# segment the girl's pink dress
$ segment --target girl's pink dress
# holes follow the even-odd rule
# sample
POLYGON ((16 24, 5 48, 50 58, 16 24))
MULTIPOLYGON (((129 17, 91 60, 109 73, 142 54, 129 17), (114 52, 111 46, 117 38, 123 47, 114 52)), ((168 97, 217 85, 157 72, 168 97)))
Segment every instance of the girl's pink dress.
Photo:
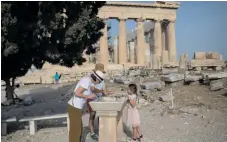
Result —
MULTIPOLYGON (((140 126, 140 118, 138 110, 135 105, 134 109, 130 104, 129 102, 128 104, 128 111, 127 124, 128 126, 132 125, 132 127, 135 127, 140 126)), ((137 103, 137 96, 135 95, 130 95, 131 100, 132 99, 135 99, 137 103)))

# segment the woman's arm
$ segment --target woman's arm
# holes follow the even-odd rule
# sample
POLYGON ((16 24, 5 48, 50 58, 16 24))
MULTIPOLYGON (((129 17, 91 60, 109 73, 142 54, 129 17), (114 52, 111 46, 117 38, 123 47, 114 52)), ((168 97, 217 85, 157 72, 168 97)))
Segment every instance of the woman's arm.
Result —
POLYGON ((105 95, 112 94, 113 92, 106 89, 106 87, 105 87, 101 90, 102 89, 98 89, 93 86, 91 86, 91 90, 95 93, 103 93, 105 95))
POLYGON ((89 87, 91 88, 92 92, 97 93, 104 93, 104 90, 102 90, 98 89, 93 86, 89 87))
POLYGON ((75 96, 87 99, 91 97, 90 95, 84 95, 83 93, 86 89, 82 87, 80 87, 75 91, 74 95, 75 93, 75 96))

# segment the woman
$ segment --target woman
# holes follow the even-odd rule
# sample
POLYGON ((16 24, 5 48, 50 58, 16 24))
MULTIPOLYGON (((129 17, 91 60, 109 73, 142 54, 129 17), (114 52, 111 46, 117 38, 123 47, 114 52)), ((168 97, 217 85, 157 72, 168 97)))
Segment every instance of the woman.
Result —
POLYGON ((82 78, 77 84, 74 90, 74 94, 72 98, 69 100, 68 104, 68 110, 70 123, 69 134, 69 142, 80 142, 81 137, 82 133, 82 110, 87 99, 95 99, 96 97, 96 95, 92 93, 91 88, 92 83, 97 84, 98 84, 103 81, 105 77, 104 76, 103 72, 102 72, 98 70, 91 73, 91 74, 82 78))

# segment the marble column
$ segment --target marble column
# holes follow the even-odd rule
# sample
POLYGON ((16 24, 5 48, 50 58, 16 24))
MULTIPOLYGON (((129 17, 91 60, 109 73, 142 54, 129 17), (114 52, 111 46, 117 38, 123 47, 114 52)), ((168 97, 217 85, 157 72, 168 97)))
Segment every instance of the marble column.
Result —
POLYGON ((168 46, 169 56, 169 60, 170 62, 174 62, 177 61, 176 46, 175 31, 175 21, 170 21, 168 27, 168 46))
POLYGON ((168 63, 168 51, 165 49, 167 49, 166 45, 167 46, 166 42, 167 44, 167 24, 163 22, 162 25, 162 53, 161 58, 162 68, 163 66, 164 65, 168 63))
POLYGON ((220 59, 222 62, 223 58, 223 57, 220 53, 220 59))
POLYGON ((108 54, 109 56, 108 49, 108 44, 107 29, 107 19, 104 19, 105 27, 102 29, 103 35, 100 39, 100 62, 105 65, 104 66, 106 69, 107 67, 109 57, 108 54))
POLYGON ((156 55, 157 53, 157 56, 161 57, 162 47, 162 42, 161 27, 161 21, 160 20, 156 20, 155 22, 154 33, 154 49, 155 47, 154 51, 156 55))
MULTIPOLYGON (((146 49, 144 49, 145 53, 144 51, 145 59, 145 64, 146 66, 150 66, 150 60, 151 62, 150 57, 151 59, 150 50, 150 45, 149 40, 145 40, 144 48, 146 49)), ((148 31, 145 35, 145 38, 148 39, 150 38, 150 34, 148 31)))
POLYGON ((161 58, 162 46, 162 41, 161 26, 161 21, 159 20, 155 20, 154 33, 154 53, 152 53, 156 55, 153 55, 152 61, 153 65, 153 69, 159 69, 160 63, 159 63, 161 58))
MULTIPOLYGON (((101 63, 101 58, 100 49, 96 51, 96 52, 95 59, 96 57, 95 62, 97 63, 101 63)), ((99 43, 99 45, 100 45, 100 44, 99 43)))
POLYGON ((135 48, 135 44, 134 40, 133 40, 129 42, 130 48, 130 62, 134 64, 135 64, 136 61, 135 60, 136 55, 134 54, 136 53, 135 48))
POLYGON ((188 54, 182 54, 180 57, 179 68, 182 69, 187 69, 188 58, 188 54))
POLYGON ((128 40, 126 45, 127 47, 127 63, 130 59, 130 42, 128 40))
POLYGON ((126 64, 127 62, 127 53, 126 38, 126 19, 120 19, 119 22, 119 64, 126 64))
POLYGON ((150 33, 150 68, 154 68, 152 67, 153 61, 154 47, 154 29, 152 29, 148 32, 150 33))
POLYGON ((115 36, 114 39, 114 63, 118 64, 119 62, 119 56, 118 49, 119 51, 118 40, 119 40, 118 36, 115 36))
POLYGON ((144 19, 140 18, 138 19, 137 20, 137 64, 142 65, 144 65, 145 61, 145 59, 144 52, 145 54, 144 47, 145 40, 144 37, 144 33, 143 20, 144 19))
POLYGON ((135 64, 138 64, 138 61, 137 63, 138 59, 138 49, 137 42, 137 38, 136 36, 134 40, 135 54, 135 64))

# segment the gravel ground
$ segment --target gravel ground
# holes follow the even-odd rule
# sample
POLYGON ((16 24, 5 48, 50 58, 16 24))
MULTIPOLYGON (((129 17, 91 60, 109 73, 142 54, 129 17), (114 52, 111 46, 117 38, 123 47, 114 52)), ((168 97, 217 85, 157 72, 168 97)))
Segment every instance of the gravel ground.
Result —
MULTIPOLYGON (((158 100, 146 106, 139 109, 141 120, 141 124, 146 142, 227 142, 227 91, 223 90, 214 92, 210 92, 207 86, 196 85, 194 86, 185 86, 173 88, 173 94, 175 98, 174 104, 175 108, 170 108, 171 104, 159 102, 158 100)), ((35 104, 28 106, 22 106, 18 105, 12 107, 2 108, 2 113, 5 116, 15 116, 20 117, 41 115, 48 114, 62 113, 66 112, 67 102, 71 95, 64 95, 72 86, 61 88, 51 87, 39 88, 34 90, 30 90, 25 94, 29 94, 35 102, 35 104)), ((1 138, 2 142, 66 142, 68 135, 66 125, 65 126, 66 120, 59 120, 57 121, 53 120, 51 121, 47 121, 40 123, 39 128, 42 128, 33 136, 29 136, 27 128, 27 124, 9 124, 9 134, 1 138)), ((84 125, 84 138, 88 133, 88 126, 87 128, 88 115, 84 115, 83 119, 84 125)), ((108 84, 117 91, 118 91, 125 86, 114 84, 108 84)), ((27 96, 20 90, 18 93, 22 98, 27 96)), ((85 142, 89 142, 91 141, 88 137, 85 142)), ((127 134, 130 138, 130 132, 127 131, 127 134)), ((158 93, 162 92, 155 92, 158 93)))

